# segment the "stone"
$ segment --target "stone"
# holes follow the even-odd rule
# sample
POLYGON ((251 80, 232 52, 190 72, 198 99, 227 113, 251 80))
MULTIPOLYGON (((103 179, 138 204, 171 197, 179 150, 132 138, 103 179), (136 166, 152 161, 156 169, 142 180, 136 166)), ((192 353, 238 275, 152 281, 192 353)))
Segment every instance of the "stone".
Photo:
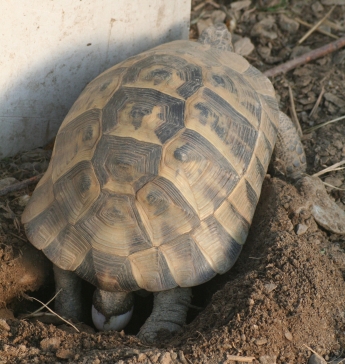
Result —
POLYGON ((282 30, 287 32, 291 34, 296 33, 299 28, 299 23, 296 21, 288 17, 284 14, 281 14, 279 18, 279 25, 282 30))
POLYGON ((311 356, 308 361, 308 364, 327 364, 326 360, 324 360, 321 356, 315 354, 311 355, 311 356))
POLYGON ((297 235, 301 235, 305 233, 307 230, 308 228, 309 227, 304 224, 297 224, 296 228, 295 226, 295 231, 297 235))
POLYGON ((273 291, 277 286, 276 284, 272 283, 267 283, 269 284, 265 284, 265 286, 264 286, 267 293, 269 293, 273 291))
POLYGON ((285 331, 284 335, 287 340, 292 341, 293 340, 293 336, 292 335, 289 331, 285 331))
POLYGON ((255 344, 259 346, 263 345, 267 343, 267 339, 265 338, 259 338, 261 339, 256 339, 255 342, 255 344))
POLYGON ((59 338, 53 337, 52 338, 48 338, 44 339, 40 342, 40 346, 43 351, 55 351, 59 348, 61 341, 59 338))
POLYGON ((240 10, 248 8, 251 4, 251 0, 244 0, 240 1, 232 2, 230 5, 232 10, 236 11, 240 11, 240 10))
POLYGON ((339 140, 335 140, 333 143, 333 144, 337 149, 342 150, 343 148, 343 143, 339 140))
POLYGON ((276 356, 262 355, 264 356, 260 356, 259 359, 260 364, 276 364, 276 360, 277 358, 276 356))
POLYGON ((313 2, 313 5, 312 3, 311 7, 314 13, 316 13, 316 14, 324 11, 324 7, 322 5, 319 1, 315 1, 317 2, 313 2))
POLYGON ((336 177, 328 177, 326 178, 325 178, 324 182, 332 186, 336 187, 340 187, 343 183, 341 179, 336 177))
POLYGON ((240 54, 238 55, 246 56, 250 54, 254 49, 254 46, 250 39, 247 37, 245 37, 240 39, 234 43, 234 47, 235 53, 240 54))
POLYGON ((334 104, 339 107, 344 107, 345 105, 345 101, 341 98, 335 95, 330 92, 326 92, 324 95, 324 98, 328 101, 334 104))
POLYGON ((275 19, 273 17, 269 16, 254 25, 251 31, 251 36, 258 36, 265 37, 272 40, 277 38, 278 36, 276 32, 271 30, 273 27, 275 23, 275 19))

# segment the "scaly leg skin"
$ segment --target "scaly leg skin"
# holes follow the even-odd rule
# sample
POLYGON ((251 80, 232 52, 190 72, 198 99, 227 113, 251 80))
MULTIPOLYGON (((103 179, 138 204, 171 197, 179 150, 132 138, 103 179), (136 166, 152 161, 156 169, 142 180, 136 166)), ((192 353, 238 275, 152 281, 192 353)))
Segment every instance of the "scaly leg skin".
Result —
POLYGON ((303 146, 294 124, 288 116, 281 112, 279 112, 279 128, 273 157, 275 169, 282 171, 286 176, 295 180, 299 179, 306 171, 306 159, 303 146))
POLYGON ((81 320, 82 316, 81 288, 81 279, 73 272, 61 269, 54 265, 54 273, 56 289, 56 294, 59 290, 60 292, 55 299, 55 309, 57 313, 64 317, 68 318, 72 318, 77 320, 81 320))
POLYGON ((104 331, 113 330, 121 330, 127 325, 130 320, 132 315, 134 302, 133 293, 129 292, 110 292, 98 289, 96 289, 93 296, 92 317, 94 324, 98 330, 104 331))
POLYGON ((192 295, 191 288, 182 288, 178 287, 173 289, 155 293, 154 296, 154 305, 152 313, 140 330, 138 336, 142 341, 148 344, 152 344, 163 338, 168 334, 169 336, 173 333, 175 333, 180 330, 186 321, 187 313, 192 295))
POLYGON ((317 223, 326 229, 334 233, 341 234, 345 234, 345 213, 329 196, 321 180, 317 177, 313 177, 305 175, 306 165, 306 159, 302 144, 295 128, 291 120, 284 113, 279 112, 279 127, 277 140, 274 153, 274 158, 283 165, 286 176, 297 180, 297 186, 302 194, 305 196, 311 208, 311 211, 317 223))

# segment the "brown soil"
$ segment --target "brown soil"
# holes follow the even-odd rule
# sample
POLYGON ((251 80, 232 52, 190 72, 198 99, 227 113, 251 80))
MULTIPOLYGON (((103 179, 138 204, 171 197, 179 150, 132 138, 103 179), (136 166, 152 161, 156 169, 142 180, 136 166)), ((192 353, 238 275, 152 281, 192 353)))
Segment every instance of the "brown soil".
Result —
MULTIPOLYGON (((302 208, 306 203, 294 187, 282 179, 267 176, 248 240, 238 261, 231 271, 194 290, 193 305, 203 309, 191 308, 189 322, 181 333, 155 347, 144 346, 134 335, 150 311, 151 298, 137 297, 134 322, 122 333, 95 333, 88 317, 85 322, 76 324, 80 332, 47 314, 23 318, 24 314, 34 311, 41 306, 22 292, 40 290, 27 294, 47 303, 54 291, 50 265, 44 257, 27 245, 19 220, 26 197, 32 187, 0 197, 0 363, 163 363, 234 363, 238 362, 277 363, 306 363, 314 350, 328 360, 341 357, 345 342, 345 285, 343 275, 345 267, 345 237, 329 233, 318 227, 308 211, 302 208), (308 227, 305 233, 298 235, 298 223, 308 227)), ((284 112, 290 109, 288 86, 292 88, 297 112, 303 131, 311 126, 343 115, 345 110, 344 53, 340 51, 273 79, 284 112), (316 111, 309 115, 323 87, 325 92, 316 111)), ((247 58, 259 69, 265 70, 288 59, 298 40, 308 30, 300 26, 298 32, 284 31, 280 22, 283 13, 293 19, 297 17, 313 24, 329 10, 329 5, 318 12, 313 2, 295 1, 286 8, 277 8, 272 12, 265 9, 250 11, 245 8, 240 10, 235 33, 250 37, 256 48, 247 58), (266 18, 272 18, 270 27, 251 35, 254 24, 266 18), (277 38, 271 39, 269 32, 276 32, 277 38)), ((345 158, 345 123, 341 121, 303 135, 308 159, 308 173, 314 173, 345 158)), ((39 173, 46 168, 51 151, 35 150, 0 162, 0 179, 11 177, 21 180, 39 173)), ((339 206, 345 209, 345 170, 338 170, 321 177, 327 182, 341 188, 328 190, 339 206)), ((304 44, 313 49, 332 41, 327 36, 313 33, 304 44)), ((193 19, 203 18, 214 15, 217 9, 212 5, 207 5, 191 14, 193 19)), ((330 18, 344 29, 344 7, 338 6, 330 18)), ((85 284, 85 303, 89 302, 92 288, 85 284)), ((191 36, 197 36, 197 27, 193 26, 191 36)), ((193 10, 202 1, 193 3, 193 10)))

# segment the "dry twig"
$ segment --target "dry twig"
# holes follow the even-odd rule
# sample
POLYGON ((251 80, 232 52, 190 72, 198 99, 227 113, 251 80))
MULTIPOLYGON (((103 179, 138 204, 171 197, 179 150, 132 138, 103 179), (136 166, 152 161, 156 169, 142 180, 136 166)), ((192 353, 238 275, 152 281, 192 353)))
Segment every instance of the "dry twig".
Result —
MULTIPOLYGON (((315 30, 320 33, 328 36, 335 39, 339 39, 339 37, 322 29, 318 28, 315 30)), ((314 26, 306 22, 299 18, 294 19, 301 24, 309 28, 311 28, 314 26)))
POLYGON ((319 177, 319 176, 332 171, 337 170, 340 166, 345 164, 345 160, 343 160, 328 167, 312 175, 314 177, 319 177))
POLYGON ((290 85, 288 85, 289 93, 291 108, 292 118, 298 133, 300 138, 302 137, 303 133, 298 119, 295 107, 295 105, 292 90, 290 85))
POLYGON ((323 357, 311 348, 308 346, 304 344, 302 345, 305 346, 308 350, 312 352, 317 356, 322 359, 323 359, 323 357))
POLYGON ((255 357, 238 356, 236 355, 227 355, 227 360, 231 360, 239 362, 253 362, 255 359, 255 357))
POLYGON ((325 91, 324 86, 322 86, 321 91, 316 102, 311 111, 309 115, 309 117, 311 117, 317 109, 322 99, 323 95, 325 91))
POLYGON ((345 115, 342 116, 331 120, 317 125, 310 128, 304 130, 304 134, 307 134, 320 128, 332 123, 345 119, 345 115))
POLYGON ((14 184, 10 186, 4 188, 0 190, 0 196, 2 196, 8 194, 8 193, 18 191, 32 184, 38 183, 39 180, 43 177, 44 173, 42 173, 38 175, 25 180, 14 184))
POLYGON ((325 20, 330 16, 333 11, 335 7, 335 5, 334 5, 325 16, 321 19, 305 34, 298 42, 298 44, 300 44, 310 36, 325 20))
POLYGON ((29 300, 34 300, 38 302, 42 305, 49 311, 53 314, 55 315, 63 321, 72 327, 79 333, 81 333, 80 332, 77 327, 67 320, 63 318, 63 317, 59 315, 50 308, 45 304, 41 301, 37 299, 34 297, 29 296, 25 294, 22 295, 29 300))
POLYGON ((293 59, 287 62, 266 71, 263 73, 268 77, 273 77, 281 73, 285 73, 290 70, 302 65, 331 53, 345 46, 345 35, 337 40, 330 43, 319 48, 306 53, 299 57, 293 59))
MULTIPOLYGON (((27 315, 23 316, 23 318, 28 318, 32 317, 38 313, 45 308, 43 307, 45 306, 41 306, 40 308, 33 312, 27 315)), ((49 305, 59 294, 62 290, 61 288, 45 305, 49 305)))

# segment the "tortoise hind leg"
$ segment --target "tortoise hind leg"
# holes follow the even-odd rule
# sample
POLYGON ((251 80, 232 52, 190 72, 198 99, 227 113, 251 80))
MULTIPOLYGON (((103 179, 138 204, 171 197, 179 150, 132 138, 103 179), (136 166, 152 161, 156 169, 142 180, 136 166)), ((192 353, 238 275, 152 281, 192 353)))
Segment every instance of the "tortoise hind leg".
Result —
POLYGON ((279 112, 279 126, 276 143, 273 155, 274 164, 274 168, 280 171, 288 177, 296 180, 304 174, 306 170, 306 158, 301 140, 293 123, 289 117, 282 112, 279 112))
POLYGON ((311 207, 311 211, 317 223, 329 231, 340 234, 345 234, 345 213, 329 196, 321 180, 317 177, 313 177, 305 175, 306 167, 306 159, 302 144, 295 128, 290 118, 283 113, 279 112, 279 129, 274 154, 275 163, 282 168, 286 176, 298 180, 297 185, 306 198, 311 207))
POLYGON ((144 342, 150 344, 155 343, 158 339, 162 339, 164 335, 168 334, 169 335, 180 330, 186 321, 187 313, 192 295, 191 288, 182 288, 178 287, 170 290, 158 292, 154 294, 154 305, 152 313, 140 330, 137 336, 144 342))
POLYGON ((63 316, 67 318, 73 318, 81 321, 82 312, 81 291, 81 280, 75 273, 70 271, 64 270, 54 265, 54 274, 56 290, 57 295, 54 303, 56 312, 63 316))

